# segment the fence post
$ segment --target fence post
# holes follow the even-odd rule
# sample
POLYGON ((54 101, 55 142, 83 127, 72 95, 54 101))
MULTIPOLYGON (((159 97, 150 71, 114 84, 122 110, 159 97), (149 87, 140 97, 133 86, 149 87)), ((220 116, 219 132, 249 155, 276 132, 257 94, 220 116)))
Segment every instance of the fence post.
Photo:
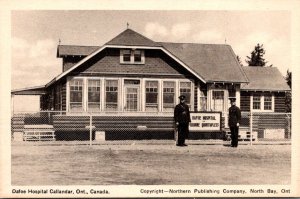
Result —
POLYGON ((252 147, 252 136, 253 132, 252 134, 253 128, 253 117, 252 110, 250 110, 250 144, 252 147))
POLYGON ((90 114, 90 126, 89 124, 90 128, 90 146, 92 146, 92 114, 90 114))

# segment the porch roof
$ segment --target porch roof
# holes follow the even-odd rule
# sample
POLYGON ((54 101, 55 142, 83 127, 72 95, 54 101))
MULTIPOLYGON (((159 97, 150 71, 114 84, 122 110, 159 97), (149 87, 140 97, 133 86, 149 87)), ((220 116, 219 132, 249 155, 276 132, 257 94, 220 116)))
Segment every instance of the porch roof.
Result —
POLYGON ((11 91, 11 95, 42 95, 46 94, 46 90, 45 92, 46 87, 44 86, 38 86, 34 87, 29 87, 20 89, 16 89, 11 91))

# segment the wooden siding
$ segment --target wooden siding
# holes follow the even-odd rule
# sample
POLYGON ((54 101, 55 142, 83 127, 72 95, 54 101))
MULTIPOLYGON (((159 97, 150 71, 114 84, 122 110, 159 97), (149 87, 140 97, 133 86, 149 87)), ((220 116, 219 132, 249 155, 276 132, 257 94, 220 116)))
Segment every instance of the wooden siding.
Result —
POLYGON ((285 100, 286 100, 285 98, 286 96, 284 92, 280 92, 282 93, 275 93, 275 112, 286 112, 286 107, 285 100))
MULTIPOLYGON (((93 130, 102 131, 119 131, 133 130, 138 131, 140 126, 146 126, 147 128, 140 131, 147 130, 147 131, 152 130, 162 130, 173 131, 174 127, 173 117, 168 117, 138 116, 93 116, 92 119, 93 126, 97 127, 93 130)), ((89 126, 90 120, 90 116, 75 116, 57 115, 53 115, 53 124, 55 131, 86 131, 90 130, 85 126, 89 126)))
POLYGON ((198 83, 199 82, 195 81, 194 90, 194 110, 198 110, 198 83))
MULTIPOLYGON (((275 105, 274 110, 275 108, 274 112, 285 112, 286 108, 285 101, 285 93, 283 92, 275 92, 274 95, 274 101, 275 105)), ((241 98, 240 105, 241 111, 248 112, 250 111, 250 97, 253 92, 249 92, 243 91, 241 93, 241 98)))
POLYGON ((62 111, 66 111, 66 91, 67 93, 66 88, 66 84, 65 80, 62 84, 61 90, 62 92, 61 91, 62 97, 62 111))

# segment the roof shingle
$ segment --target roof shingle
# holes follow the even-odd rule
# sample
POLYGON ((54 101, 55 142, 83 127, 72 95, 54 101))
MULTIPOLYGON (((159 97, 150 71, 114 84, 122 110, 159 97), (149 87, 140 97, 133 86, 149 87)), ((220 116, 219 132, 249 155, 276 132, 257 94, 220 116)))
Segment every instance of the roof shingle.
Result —
POLYGON ((57 57, 70 56, 86 56, 90 54, 96 50, 100 48, 100 46, 85 46, 67 45, 58 45, 57 52, 57 57))
POLYGON ((134 46, 143 46, 156 47, 161 46, 161 45, 140 34, 130 29, 126 29, 126 30, 122 32, 118 35, 108 42, 107 41, 106 45, 117 45, 134 46))
POLYGON ((248 77, 250 82, 247 84, 242 84, 241 86, 241 90, 248 90, 267 91, 290 91, 290 89, 284 78, 280 72, 276 67, 264 67, 244 66, 243 69, 248 77))
POLYGON ((182 61, 198 74, 204 78, 208 82, 234 82, 238 83, 243 82, 248 82, 248 80, 236 59, 236 56, 233 51, 229 45, 219 44, 207 44, 185 43, 167 43, 161 42, 162 45, 171 53, 182 61))

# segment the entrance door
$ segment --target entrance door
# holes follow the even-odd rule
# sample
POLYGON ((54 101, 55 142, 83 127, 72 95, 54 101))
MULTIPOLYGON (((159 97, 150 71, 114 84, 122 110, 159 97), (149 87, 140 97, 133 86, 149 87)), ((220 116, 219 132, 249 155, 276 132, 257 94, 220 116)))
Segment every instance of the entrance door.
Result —
POLYGON ((135 86, 129 86, 129 85, 125 87, 125 111, 138 111, 139 109, 139 87, 135 86))

